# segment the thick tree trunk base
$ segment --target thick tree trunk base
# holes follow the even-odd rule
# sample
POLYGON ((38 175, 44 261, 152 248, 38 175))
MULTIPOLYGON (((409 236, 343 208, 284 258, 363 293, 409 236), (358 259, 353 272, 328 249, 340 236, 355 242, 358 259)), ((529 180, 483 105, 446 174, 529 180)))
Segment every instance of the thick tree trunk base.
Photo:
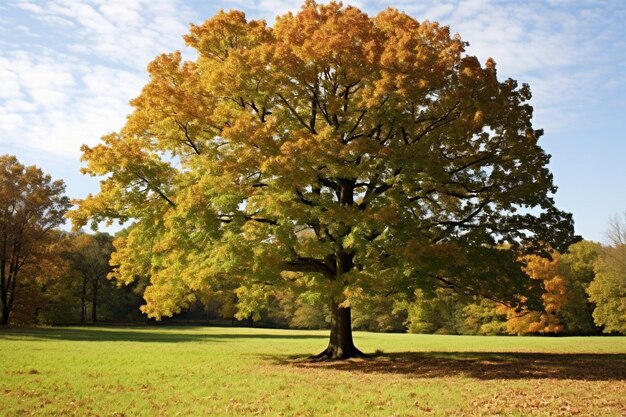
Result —
POLYGON ((343 360, 353 358, 366 358, 370 356, 364 353, 354 346, 350 348, 346 349, 342 349, 336 346, 329 346, 325 350, 320 353, 316 355, 311 356, 310 359, 315 360, 343 360))

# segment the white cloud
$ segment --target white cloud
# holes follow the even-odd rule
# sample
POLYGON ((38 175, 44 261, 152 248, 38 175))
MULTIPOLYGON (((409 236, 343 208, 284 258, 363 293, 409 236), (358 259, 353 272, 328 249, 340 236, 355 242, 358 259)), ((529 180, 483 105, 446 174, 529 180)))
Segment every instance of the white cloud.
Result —
POLYGON ((18 30, 24 34, 28 36, 35 37, 39 37, 39 35, 34 32, 28 27, 23 25, 20 25, 16 27, 15 26, 14 30, 18 30))
POLYGON ((50 51, 42 56, 32 53, 21 53, 6 57, 0 58, 4 71, 8 71, 9 76, 19 88, 4 92, 5 101, 0 101, 0 113, 5 114, 6 123, 0 124, 0 143, 19 141, 21 146, 27 143, 28 147, 36 148, 77 158, 81 143, 95 144, 100 136, 110 131, 117 130, 123 125, 125 116, 130 110, 128 100, 138 93, 145 82, 145 75, 99 65, 89 65, 69 56, 50 56, 50 51))
POLYGON ((6 42, 10 47, 0 49, 0 147, 39 150, 68 156, 77 162, 81 143, 95 144, 102 135, 121 128, 130 109, 128 102, 137 95, 147 78, 145 67, 156 55, 184 47, 181 37, 187 30, 187 21, 193 20, 188 9, 179 5, 176 0, 154 2, 149 0, 51 0, 44 3, 22 1, 12 4, 23 17, 25 12, 29 19, 20 19, 20 26, 35 33, 42 34, 41 38, 22 46, 6 42))
MULTIPOLYGON (((17 129, 23 124, 24 120, 20 114, 16 113, 10 113, 0 112, 0 125, 2 125, 6 131, 6 133, 16 133, 20 130, 17 129)), ((2 141, 0 141, 0 144, 2 144, 2 141)))
POLYGON ((23 1, 16 3, 16 5, 15 6, 23 10, 38 14, 39 14, 43 13, 43 9, 40 6, 33 2, 23 1))
POLYGON ((0 98, 29 98, 34 106, 45 108, 62 104, 68 98, 68 93, 75 84, 72 68, 63 63, 57 61, 56 56, 36 55, 26 52, 14 52, 0 55, 0 77, 10 82, 0 83, 0 98))
POLYGON ((11 61, 0 58, 0 100, 4 100, 16 98, 21 98, 23 94, 20 87, 19 78, 19 74, 11 70, 10 67, 11 61))
POLYGON ((158 53, 164 51, 164 46, 177 50, 184 46, 181 37, 187 30, 187 23, 195 17, 188 8, 179 4, 177 0, 164 0, 156 2, 148 0, 51 0, 40 6, 25 2, 18 3, 17 7, 33 12, 33 17, 54 27, 74 28, 74 40, 65 46, 75 52, 90 54, 120 65, 142 67, 158 53))
MULTIPOLYGON (((5 102, 5 107, 10 109, 14 112, 13 114, 17 116, 22 113, 30 112, 36 110, 36 105, 31 101, 24 100, 18 99, 10 99, 5 102)), ((5 113, 8 114, 8 112, 5 113)))

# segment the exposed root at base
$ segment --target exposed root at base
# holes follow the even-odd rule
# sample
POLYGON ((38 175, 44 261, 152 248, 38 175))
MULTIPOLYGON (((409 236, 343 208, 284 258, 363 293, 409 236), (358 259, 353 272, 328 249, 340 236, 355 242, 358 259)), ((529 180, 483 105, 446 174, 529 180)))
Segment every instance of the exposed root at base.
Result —
POLYGON ((314 361, 335 360, 344 360, 352 358, 368 358, 372 356, 364 353, 354 346, 347 350, 340 349, 332 346, 328 346, 325 350, 318 354, 310 356, 309 359, 314 361))

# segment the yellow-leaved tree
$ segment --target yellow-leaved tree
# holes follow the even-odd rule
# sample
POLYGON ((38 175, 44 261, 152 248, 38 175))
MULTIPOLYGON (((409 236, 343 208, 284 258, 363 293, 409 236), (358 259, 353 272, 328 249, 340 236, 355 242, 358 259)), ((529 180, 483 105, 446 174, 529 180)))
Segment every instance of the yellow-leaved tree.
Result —
POLYGON ((514 264, 520 249, 546 242, 557 248, 572 237, 571 216, 554 208, 552 176, 547 168, 549 158, 537 143, 542 132, 531 127, 530 88, 511 79, 498 82, 494 60, 489 59, 483 68, 475 57, 464 54, 465 42, 435 22, 422 22, 391 8, 371 18, 358 9, 333 2, 323 6, 308 0, 297 14, 280 15, 271 28, 263 21, 249 20, 239 11, 221 12, 201 25, 193 26, 185 42, 197 51, 197 59, 185 62, 178 52, 161 55, 149 65, 150 81, 132 103, 134 109, 122 131, 104 137, 97 147, 83 147, 84 173, 103 177, 100 192, 81 201, 71 216, 77 228, 90 222, 133 220, 127 234, 115 242, 115 278, 127 282, 141 277, 149 279, 143 310, 152 317, 174 314, 203 294, 209 294, 224 281, 238 282, 240 298, 254 299, 264 285, 295 285, 323 298, 332 311, 330 343, 320 356, 344 358, 360 355, 351 334, 351 298, 358 294, 414 293, 416 289, 441 285, 469 293, 514 296, 528 281, 516 264, 512 274, 501 272, 497 265, 514 264))

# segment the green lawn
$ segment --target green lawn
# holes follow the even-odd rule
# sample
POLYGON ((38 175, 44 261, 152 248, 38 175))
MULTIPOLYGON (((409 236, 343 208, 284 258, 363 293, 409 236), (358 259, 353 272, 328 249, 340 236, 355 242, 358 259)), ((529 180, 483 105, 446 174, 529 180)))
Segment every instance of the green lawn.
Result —
POLYGON ((357 347, 367 352, 382 350, 383 354, 370 359, 333 362, 310 362, 304 357, 322 350, 326 346, 327 332, 237 328, 155 327, 132 328, 84 327, 25 329, 0 328, 0 416, 34 415, 163 416, 209 415, 214 416, 266 415, 271 416, 462 416, 466 415, 503 416, 541 415, 626 416, 626 337, 521 338, 355 333, 357 347))

